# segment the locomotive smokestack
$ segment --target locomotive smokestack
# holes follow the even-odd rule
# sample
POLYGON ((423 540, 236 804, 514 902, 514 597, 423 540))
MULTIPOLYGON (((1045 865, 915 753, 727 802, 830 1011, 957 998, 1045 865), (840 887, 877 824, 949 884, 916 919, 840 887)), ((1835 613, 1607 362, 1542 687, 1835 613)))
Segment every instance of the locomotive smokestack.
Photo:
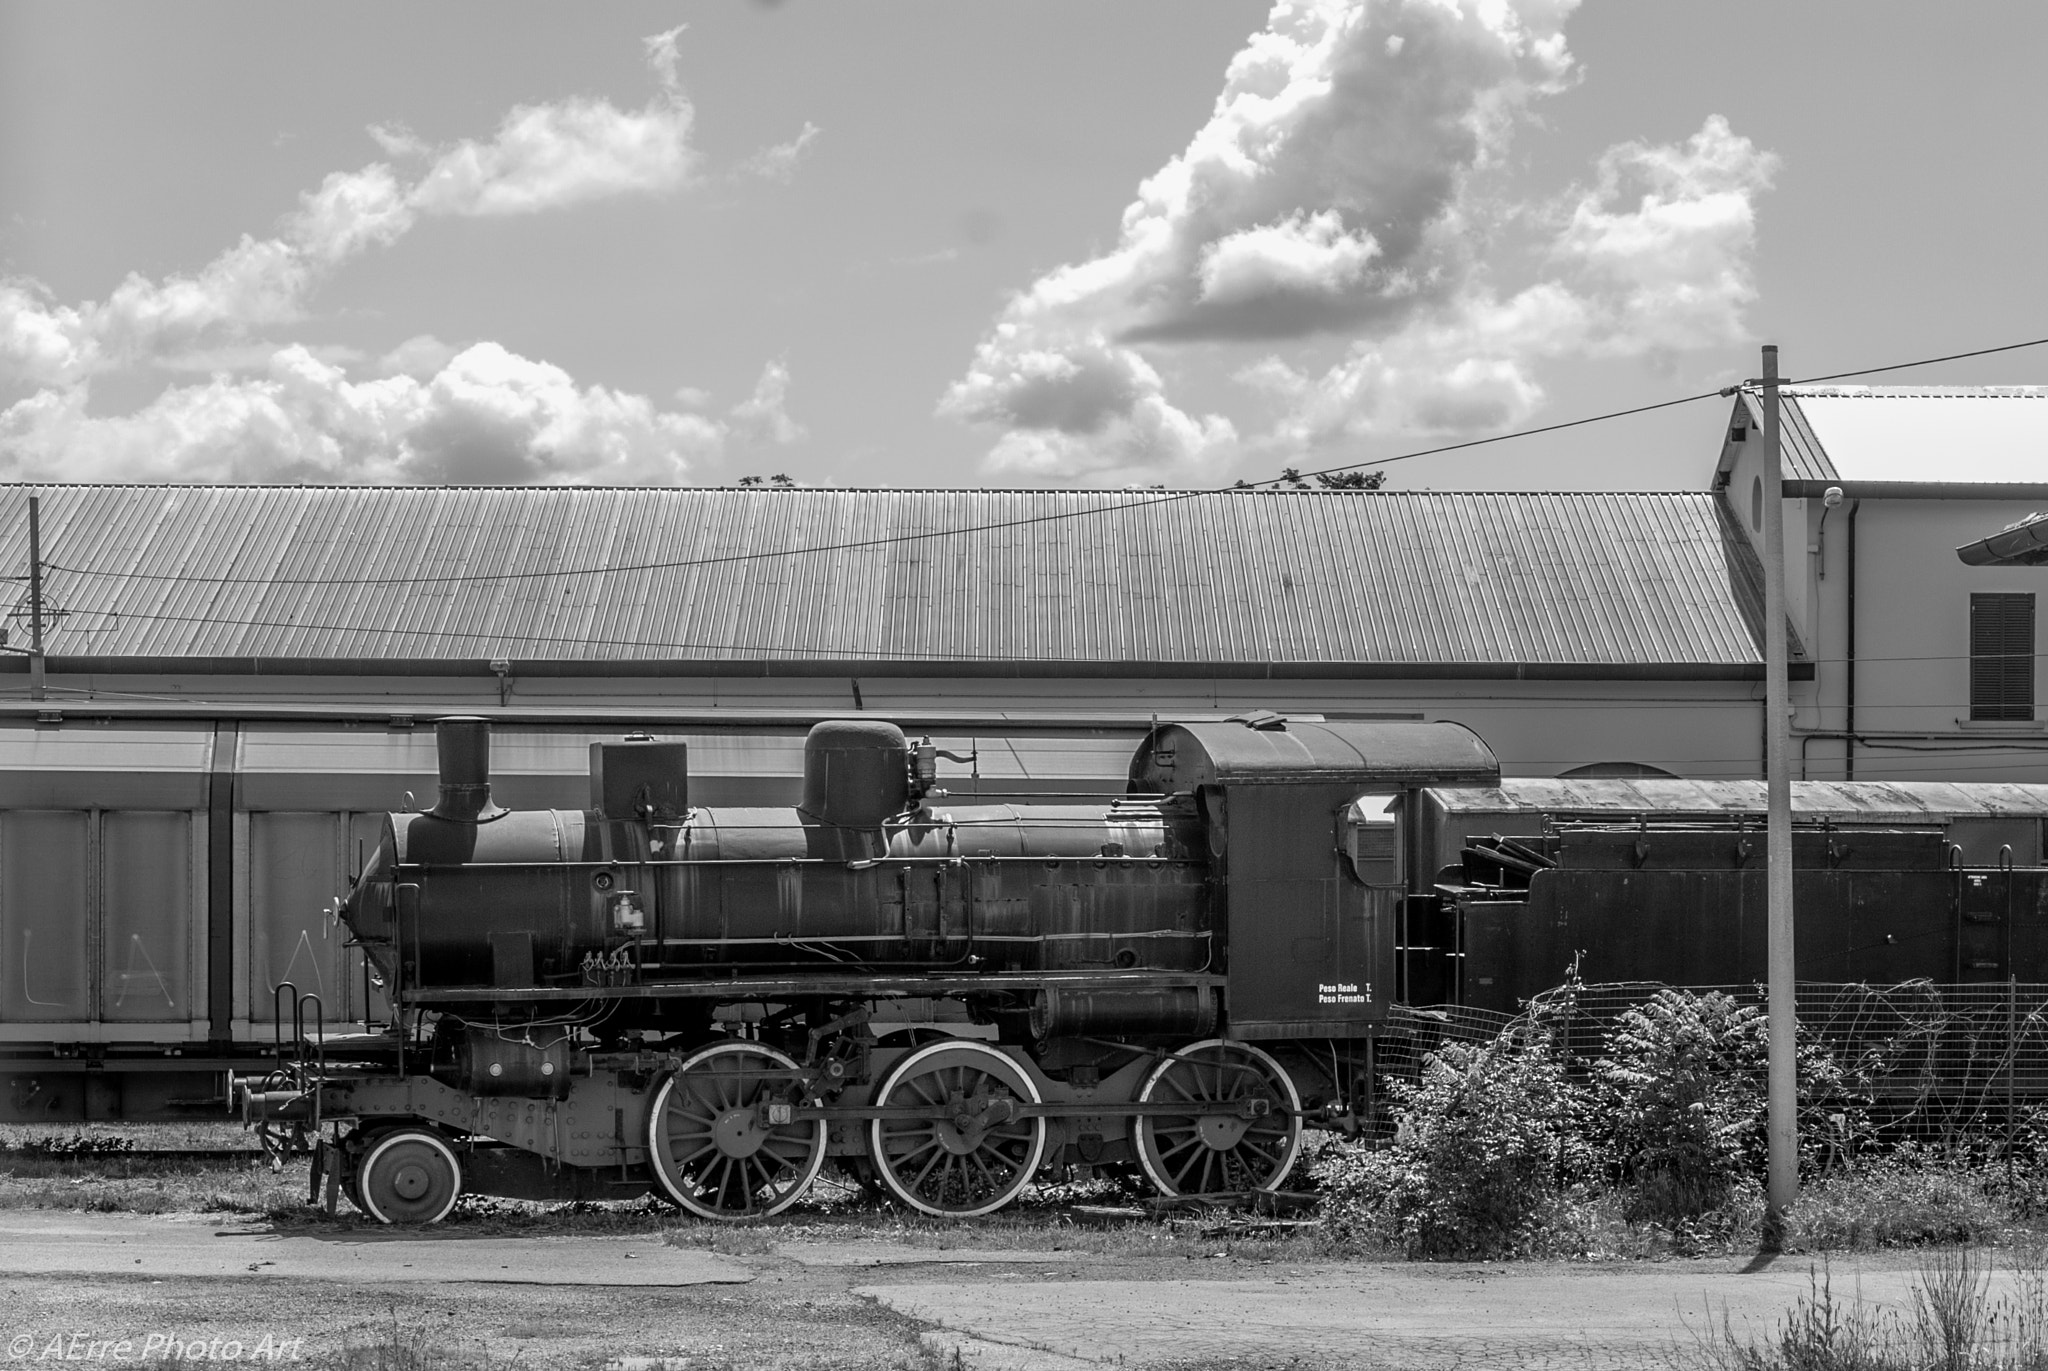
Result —
POLYGON ((439 775, 439 800, 431 812, 434 817, 462 822, 484 822, 505 812, 491 801, 490 766, 490 722, 482 717, 460 716, 437 720, 436 729, 439 775))

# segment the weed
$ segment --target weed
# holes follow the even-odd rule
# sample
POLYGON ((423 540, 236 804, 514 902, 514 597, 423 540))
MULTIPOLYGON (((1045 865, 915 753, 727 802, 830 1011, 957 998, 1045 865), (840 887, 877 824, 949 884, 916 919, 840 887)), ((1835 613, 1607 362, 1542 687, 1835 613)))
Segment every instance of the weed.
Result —
POLYGON ((1764 1338, 1738 1338, 1727 1321, 1697 1337, 1689 1355, 1678 1359, 1703 1371, 2048 1371, 2048 1270, 2038 1249, 2019 1255, 2002 1289, 1994 1289, 1992 1268, 1978 1251, 1966 1247, 1932 1255, 1911 1286, 1909 1309, 1891 1310, 1836 1296, 1826 1267, 1809 1274, 1809 1291, 1764 1338))
POLYGON ((1808 1185, 1788 1215, 1788 1238, 1798 1249, 1813 1251, 1983 1243, 2013 1224, 2012 1212, 1992 1192, 1995 1178, 1980 1169, 1954 1165, 1911 1148, 1881 1158, 1869 1159, 1808 1185))
POLYGON ((322 1359, 321 1366, 335 1371, 497 1371, 517 1365, 520 1357, 496 1358, 480 1339, 458 1339, 418 1314, 402 1314, 395 1304, 388 1309, 386 1319, 370 1326, 348 1330, 341 1350, 322 1359))

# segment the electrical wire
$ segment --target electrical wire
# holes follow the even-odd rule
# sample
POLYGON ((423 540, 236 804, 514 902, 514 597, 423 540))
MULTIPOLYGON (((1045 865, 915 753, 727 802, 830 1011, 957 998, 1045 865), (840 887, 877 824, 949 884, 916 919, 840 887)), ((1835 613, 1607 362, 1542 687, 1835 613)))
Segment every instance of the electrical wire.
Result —
MULTIPOLYGON (((92 610, 83 612, 141 621, 240 629, 265 629, 378 637, 390 635, 472 640, 501 645, 552 644, 588 648, 612 648, 703 653, 753 653, 757 656, 713 660, 869 661, 882 662, 1015 661, 1017 653, 981 653, 955 648, 927 650, 871 648, 828 648, 661 639, 598 638, 587 635, 403 627, 392 625, 310 623, 291 619, 247 619, 123 610, 92 610)), ((1795 666, 1960 662, 1992 659, 2041 661, 2048 658, 2048 650, 2031 654, 2003 653, 1914 654, 1801 657, 1795 666)), ((1271 667, 1297 662, 1327 665, 1330 658, 1274 658, 1239 659, 1241 665, 1271 667)), ((1940 708, 1949 701, 1873 701, 1877 706, 1904 707, 1915 703, 1940 708)), ((1051 664, 1070 660, 1076 667, 1091 665, 1102 659, 1043 657, 1034 659, 1051 664)), ((1701 663, 1708 667, 1759 665, 1737 661, 1701 663)), ((1450 667, 1481 664, 1454 661, 1441 664, 1450 667)), ((1561 662, 1578 668, 1588 663, 1561 662)), ((1611 663, 1624 668, 1633 663, 1611 663)))
MULTIPOLYGON (((728 554, 724 556, 523 572, 497 572, 425 577, 311 578, 243 577, 99 570, 46 561, 45 568, 75 575, 161 582, 199 582, 222 585, 235 584, 349 586, 460 584, 681 569, 869 548, 1022 527, 1166 505, 1221 494, 1242 494, 1280 485, 1277 481, 1173 492, 1109 505, 943 529, 773 551, 728 554)), ((1370 460, 1334 465, 1296 474, 1296 478, 1337 475, 1572 429, 1731 395, 1741 387, 1729 387, 1370 460)), ((2046 345, 2044 338, 1783 382, 1780 387, 1805 385, 1908 369, 2046 345)))
POLYGON ((1861 376, 1872 375, 2048 345, 2048 337, 1949 354, 1915 361, 1889 364, 1801 379, 1796 381, 1781 382, 1781 390, 1787 385, 1804 386, 1861 376))

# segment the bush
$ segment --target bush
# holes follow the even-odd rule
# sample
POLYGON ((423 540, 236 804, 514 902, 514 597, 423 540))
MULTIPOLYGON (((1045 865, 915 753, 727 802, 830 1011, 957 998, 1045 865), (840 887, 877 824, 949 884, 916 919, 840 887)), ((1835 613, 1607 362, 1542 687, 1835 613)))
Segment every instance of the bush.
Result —
POLYGON ((1632 1220, 1648 1219, 1676 1228, 1727 1206, 1751 1167, 1762 1130, 1763 1077, 1767 1051, 1767 1029, 1763 1014, 1720 993, 1702 995, 1666 990, 1620 1016, 1610 1037, 1609 1052, 1595 1066, 1596 1095, 1604 1133, 1630 1195, 1624 1212, 1632 1220))
POLYGON ((1379 1152, 1352 1152, 1325 1166, 1321 1177, 1331 1193, 1325 1208, 1333 1236, 1354 1245, 1377 1240, 1398 1245, 1414 1258, 1469 1259, 1524 1254, 1543 1245, 1564 1185, 1584 1170, 1583 1089, 1570 1082, 1548 1035, 1539 1025, 1511 1032, 1480 1046, 1449 1044, 1425 1058, 1419 1082, 1393 1086, 1404 1119, 1393 1145, 1379 1152))

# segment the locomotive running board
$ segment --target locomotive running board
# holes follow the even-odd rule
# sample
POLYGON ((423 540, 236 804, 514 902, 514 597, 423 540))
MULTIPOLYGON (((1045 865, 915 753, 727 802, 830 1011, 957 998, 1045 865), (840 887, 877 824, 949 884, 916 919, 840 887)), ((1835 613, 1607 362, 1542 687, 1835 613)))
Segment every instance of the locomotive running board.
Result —
POLYGON ((408 1005, 472 1004, 482 1001, 506 1004, 539 1003, 567 1000, 742 999, 923 997, 1053 988, 1099 990, 1221 987, 1227 979, 1217 974, 1148 971, 958 974, 883 976, 843 975, 680 981, 652 985, 495 988, 473 987, 404 991, 401 998, 408 1005))

